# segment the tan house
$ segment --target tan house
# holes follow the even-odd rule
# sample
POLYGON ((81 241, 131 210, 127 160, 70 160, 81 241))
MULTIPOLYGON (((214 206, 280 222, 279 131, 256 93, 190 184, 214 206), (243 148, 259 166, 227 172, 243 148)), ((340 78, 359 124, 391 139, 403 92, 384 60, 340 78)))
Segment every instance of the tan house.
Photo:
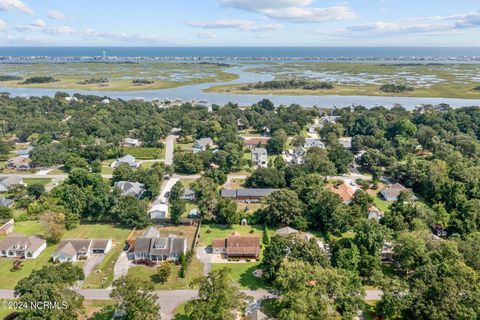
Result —
POLYGON ((71 262, 84 259, 88 257, 93 254, 105 254, 109 252, 112 246, 112 239, 64 239, 66 240, 61 240, 57 247, 57 250, 53 253, 52 258, 54 262, 71 262))
POLYGON ((45 240, 35 236, 26 236, 19 234, 9 234, 4 240, 0 242, 0 257, 14 258, 27 259, 34 259, 38 257, 46 248, 46 242, 45 240))
POLYGON ((233 258, 237 257, 248 258, 257 258, 260 252, 260 236, 241 236, 237 231, 231 235, 225 239, 213 239, 212 244, 212 253, 218 253, 223 254, 227 258, 233 258))

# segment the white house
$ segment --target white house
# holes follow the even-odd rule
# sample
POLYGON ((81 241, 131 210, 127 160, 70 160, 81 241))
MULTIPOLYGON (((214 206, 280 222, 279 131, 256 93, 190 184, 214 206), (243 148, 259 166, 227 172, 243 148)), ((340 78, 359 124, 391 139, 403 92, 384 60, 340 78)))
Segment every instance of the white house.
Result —
POLYGON ((129 138, 125 138, 122 142, 122 145, 125 147, 139 147, 141 144, 140 140, 138 139, 129 138))
POLYGON ((312 138, 306 138, 303 147, 306 148, 316 147, 320 148, 325 149, 325 145, 320 139, 312 138))
POLYGON ((36 259, 46 248, 46 242, 45 240, 35 236, 26 236, 19 234, 9 234, 4 240, 0 242, 0 257, 14 258, 27 259, 36 259))
POLYGON ((267 150, 264 148, 256 148, 251 151, 251 158, 252 164, 258 167, 262 167, 266 168, 268 165, 268 157, 267 150))
POLYGON ((152 220, 159 219, 167 219, 168 217, 168 213, 169 209, 167 204, 159 203, 158 204, 154 204, 149 211, 150 217, 152 220))
POLYGON ((137 168, 141 165, 136 161, 136 158, 130 155, 127 155, 123 157, 118 159, 114 162, 112 163, 111 167, 116 168, 120 166, 121 165, 126 164, 130 166, 132 168, 137 168))
POLYGON ((54 262, 71 262, 88 258, 91 254, 99 254, 103 255, 107 254, 110 250, 112 246, 112 239, 65 239, 61 240, 57 247, 57 250, 52 254, 52 258, 54 262))

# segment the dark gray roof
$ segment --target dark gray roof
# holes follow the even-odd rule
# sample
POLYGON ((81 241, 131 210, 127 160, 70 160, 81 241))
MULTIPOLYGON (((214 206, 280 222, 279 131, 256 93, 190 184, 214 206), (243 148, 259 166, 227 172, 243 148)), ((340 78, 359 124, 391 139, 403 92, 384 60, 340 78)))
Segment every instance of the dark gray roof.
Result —
POLYGON ((184 251, 184 248, 186 248, 186 239, 182 237, 177 237, 174 235, 170 235, 167 237, 158 237, 144 238, 146 237, 137 238, 134 250, 134 253, 144 253, 152 255, 162 255, 179 254, 184 251))
POLYGON ((8 207, 12 205, 14 201, 15 200, 10 199, 7 199, 3 197, 0 197, 0 206, 8 207))
POLYGON ((232 190, 222 189, 221 192, 221 196, 224 197, 232 198, 241 197, 261 197, 268 196, 275 191, 277 190, 275 189, 266 188, 264 189, 255 189, 251 188, 253 189, 240 189, 232 190))

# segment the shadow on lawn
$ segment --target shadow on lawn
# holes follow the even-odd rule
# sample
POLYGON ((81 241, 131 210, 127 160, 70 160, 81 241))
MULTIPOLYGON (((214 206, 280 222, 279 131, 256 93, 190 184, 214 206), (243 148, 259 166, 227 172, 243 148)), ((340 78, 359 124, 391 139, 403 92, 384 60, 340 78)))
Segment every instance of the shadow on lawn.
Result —
POLYGON ((254 265, 243 272, 240 276, 239 282, 242 287, 245 287, 251 290, 254 290, 268 287, 267 283, 263 278, 259 278, 254 276, 253 272, 259 268, 259 265, 254 265))

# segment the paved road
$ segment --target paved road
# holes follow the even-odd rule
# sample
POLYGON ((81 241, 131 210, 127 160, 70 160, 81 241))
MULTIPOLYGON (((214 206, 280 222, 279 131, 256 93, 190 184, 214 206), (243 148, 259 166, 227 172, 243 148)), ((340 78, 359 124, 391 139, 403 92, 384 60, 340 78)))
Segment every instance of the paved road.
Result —
POLYGON ((166 137, 166 148, 165 161, 165 165, 169 166, 173 164, 174 144, 178 136, 173 134, 166 137))
MULTIPOLYGON (((41 178, 50 178, 59 180, 63 180, 67 178, 68 174, 67 173, 63 174, 56 174, 43 176, 39 176, 35 174, 31 173, 13 173, 11 174, 0 174, 0 177, 3 177, 16 175, 23 178, 32 178, 36 179, 41 178)), ((108 179, 112 178, 112 174, 102 174, 101 176, 106 179, 108 179)))

